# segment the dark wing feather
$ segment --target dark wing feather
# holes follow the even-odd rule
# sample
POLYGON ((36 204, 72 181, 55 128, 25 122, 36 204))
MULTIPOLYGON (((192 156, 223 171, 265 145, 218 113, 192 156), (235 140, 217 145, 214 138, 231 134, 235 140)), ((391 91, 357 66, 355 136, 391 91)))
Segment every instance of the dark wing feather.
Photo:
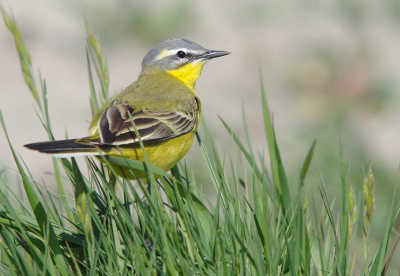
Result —
POLYGON ((191 131, 195 124, 195 118, 192 116, 197 112, 181 112, 163 111, 136 110, 119 101, 114 100, 101 116, 98 124, 99 144, 114 144, 119 145, 136 143, 139 141, 133 128, 129 114, 130 114, 135 125, 143 142, 149 142, 168 139, 182 135, 191 131))

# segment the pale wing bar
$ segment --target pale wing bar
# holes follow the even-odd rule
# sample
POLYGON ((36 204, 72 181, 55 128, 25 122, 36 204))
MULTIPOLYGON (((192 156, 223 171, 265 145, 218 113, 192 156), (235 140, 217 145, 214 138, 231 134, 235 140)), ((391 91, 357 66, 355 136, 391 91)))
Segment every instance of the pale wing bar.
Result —
POLYGON ((148 142, 169 139, 190 132, 193 128, 195 124, 194 115, 192 112, 175 112, 167 111, 163 112, 157 111, 141 110, 136 112, 130 107, 118 101, 113 101, 107 109, 105 110, 100 119, 98 125, 99 138, 98 143, 101 144, 110 144, 119 145, 137 143, 138 139, 131 122, 129 115, 130 113, 134 123, 143 142, 148 142))

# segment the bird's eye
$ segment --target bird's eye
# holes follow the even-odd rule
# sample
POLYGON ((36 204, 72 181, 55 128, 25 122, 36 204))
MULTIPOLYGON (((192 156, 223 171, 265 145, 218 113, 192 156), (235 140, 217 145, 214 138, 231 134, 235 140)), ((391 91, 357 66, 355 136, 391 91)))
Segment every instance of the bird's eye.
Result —
POLYGON ((178 50, 177 55, 179 58, 184 58, 186 55, 187 54, 183 51, 179 51, 178 50))

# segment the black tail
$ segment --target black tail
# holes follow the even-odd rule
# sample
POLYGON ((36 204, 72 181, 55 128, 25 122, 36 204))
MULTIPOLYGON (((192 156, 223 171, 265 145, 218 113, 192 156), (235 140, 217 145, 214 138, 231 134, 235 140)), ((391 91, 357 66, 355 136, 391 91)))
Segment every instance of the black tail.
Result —
POLYGON ((29 144, 23 145, 26 147, 33 150, 36 150, 43 153, 55 155, 64 155, 68 156, 81 155, 94 155, 99 154, 99 148, 94 145, 89 144, 85 144, 77 142, 76 143, 77 139, 71 139, 67 140, 63 140, 43 142, 29 144))

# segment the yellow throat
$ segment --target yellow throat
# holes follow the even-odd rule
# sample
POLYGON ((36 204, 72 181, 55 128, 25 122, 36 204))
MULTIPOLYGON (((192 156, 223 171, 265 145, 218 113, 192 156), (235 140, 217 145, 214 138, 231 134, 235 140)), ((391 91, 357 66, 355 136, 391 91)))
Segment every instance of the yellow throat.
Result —
POLYGON ((193 89, 194 89, 194 87, 195 83, 200 76, 202 69, 204 65, 207 61, 203 60, 204 61, 191 62, 177 69, 167 71, 168 73, 177 78, 183 82, 189 87, 193 89))

